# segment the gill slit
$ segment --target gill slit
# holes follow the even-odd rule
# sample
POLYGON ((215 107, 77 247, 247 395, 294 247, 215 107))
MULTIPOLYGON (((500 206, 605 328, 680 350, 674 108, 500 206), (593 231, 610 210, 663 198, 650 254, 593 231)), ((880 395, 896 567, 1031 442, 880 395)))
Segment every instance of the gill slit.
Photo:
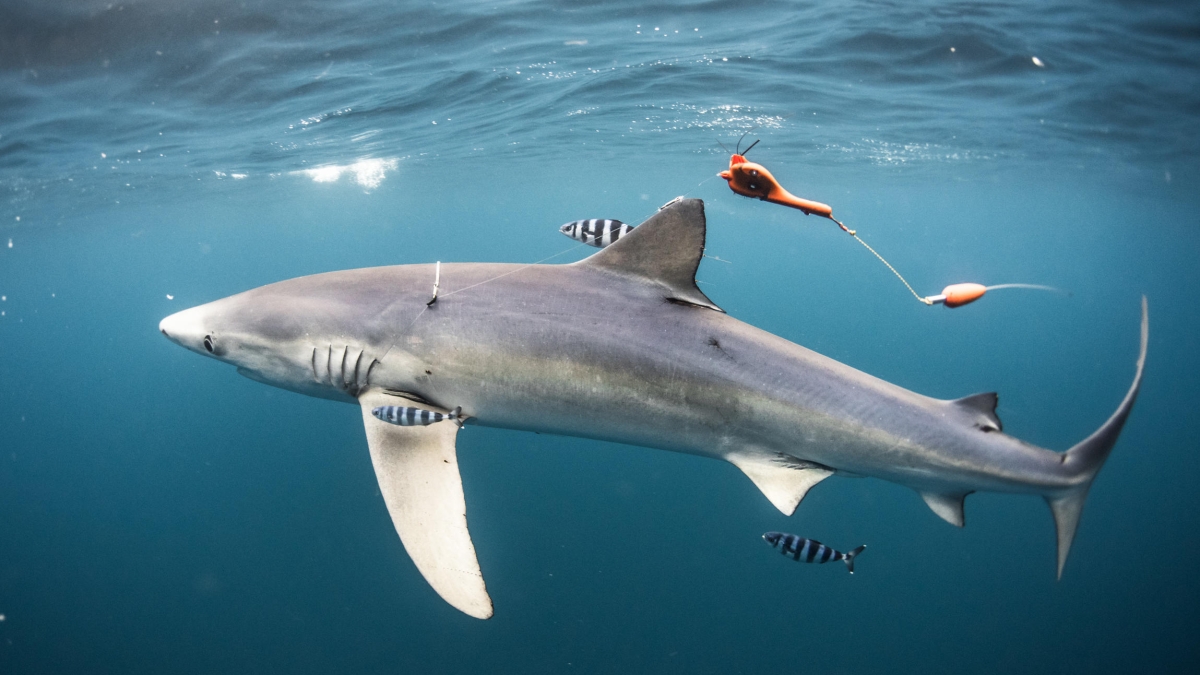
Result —
POLYGON ((356 359, 354 369, 354 374, 355 396, 357 396, 363 389, 359 379, 360 366, 362 358, 364 354, 364 350, 360 349, 359 353, 356 359))
POLYGON ((327 345, 327 357, 326 361, 327 373, 327 379, 330 386, 333 386, 332 365, 332 344, 327 345))
POLYGON ((349 384, 346 380, 346 357, 348 356, 349 346, 345 345, 343 348, 343 354, 341 358, 341 367, 340 381, 341 387, 344 391, 349 389, 349 384))
POLYGON ((371 384, 370 380, 372 371, 375 366, 380 364, 382 362, 380 360, 372 358, 372 360, 367 370, 366 374, 364 378, 364 382, 365 388, 369 388, 371 384))

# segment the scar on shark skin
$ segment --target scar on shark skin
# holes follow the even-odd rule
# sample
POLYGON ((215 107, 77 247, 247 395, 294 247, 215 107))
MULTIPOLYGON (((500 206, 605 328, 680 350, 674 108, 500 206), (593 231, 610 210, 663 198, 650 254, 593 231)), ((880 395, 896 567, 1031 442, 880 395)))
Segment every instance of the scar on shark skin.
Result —
POLYGON ((708 345, 715 348, 722 356, 733 362, 737 361, 727 352, 716 337, 709 337, 707 341, 708 345))

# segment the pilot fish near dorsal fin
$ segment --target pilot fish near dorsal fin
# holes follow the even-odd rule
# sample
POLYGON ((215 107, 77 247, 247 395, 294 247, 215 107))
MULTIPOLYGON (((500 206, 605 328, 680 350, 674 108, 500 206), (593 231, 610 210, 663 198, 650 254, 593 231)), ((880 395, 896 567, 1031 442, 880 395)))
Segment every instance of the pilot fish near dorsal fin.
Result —
POLYGON ((998 404, 998 394, 994 392, 986 392, 965 397, 948 402, 976 417, 974 422, 976 427, 986 431, 1002 432, 1003 428, 1001 421, 995 411, 998 404))
POLYGON ((576 264, 601 269, 623 275, 639 277, 665 287, 668 299, 724 312, 701 292, 694 281, 705 247, 706 222, 702 199, 685 199, 664 208, 609 246, 576 264))

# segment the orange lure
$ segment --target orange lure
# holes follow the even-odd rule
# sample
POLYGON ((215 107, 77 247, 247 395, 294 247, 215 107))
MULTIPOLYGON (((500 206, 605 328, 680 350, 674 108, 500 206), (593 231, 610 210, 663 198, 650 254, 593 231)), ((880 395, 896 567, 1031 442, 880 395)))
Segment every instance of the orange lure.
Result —
POLYGON ((747 161, 744 155, 735 153, 731 156, 729 168, 717 175, 727 181, 732 191, 741 195, 797 209, 808 215, 819 215, 835 221, 844 231, 852 232, 832 217, 832 207, 826 204, 797 197, 783 188, 769 171, 762 165, 747 161))
POLYGON ((718 175, 728 181, 730 187, 735 193, 798 209, 808 215, 815 214, 826 217, 832 217, 832 209, 829 205, 796 197, 782 187, 768 170, 760 164, 747 161, 743 155, 733 153, 729 168, 718 175))

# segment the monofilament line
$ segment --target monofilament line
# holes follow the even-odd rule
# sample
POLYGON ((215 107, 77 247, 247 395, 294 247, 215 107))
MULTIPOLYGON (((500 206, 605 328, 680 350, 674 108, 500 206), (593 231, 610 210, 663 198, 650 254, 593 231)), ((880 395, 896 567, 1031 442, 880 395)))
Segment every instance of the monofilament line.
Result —
POLYGON ((581 243, 576 245, 535 262, 526 264, 510 271, 471 285, 445 294, 441 297, 447 297, 491 282, 510 275, 528 268, 545 262, 570 252, 587 244, 581 243))
POLYGON ((905 286, 916 299, 924 304, 929 305, 933 304, 931 300, 918 294, 902 275, 884 258, 861 238, 857 234, 856 230, 849 229, 844 224, 830 216, 830 219, 837 223, 841 229, 849 234, 869 251, 893 273, 905 286))

